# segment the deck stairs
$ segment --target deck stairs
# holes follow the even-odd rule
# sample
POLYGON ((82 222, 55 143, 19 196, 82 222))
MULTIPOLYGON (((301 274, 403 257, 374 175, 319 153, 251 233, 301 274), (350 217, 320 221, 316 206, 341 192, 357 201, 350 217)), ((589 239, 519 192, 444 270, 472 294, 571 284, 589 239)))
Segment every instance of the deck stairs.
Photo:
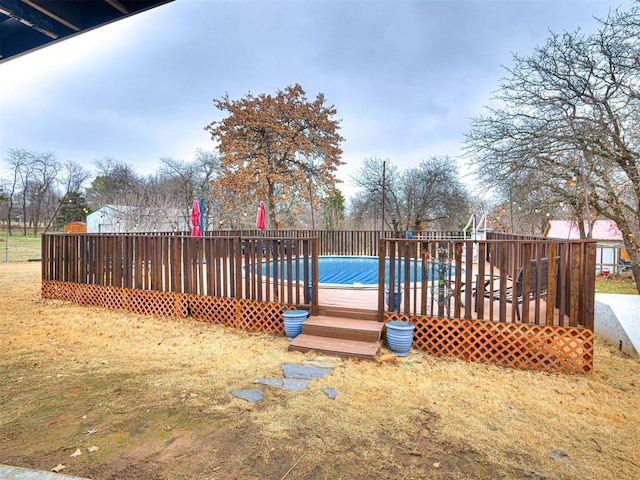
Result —
POLYGON ((309 317, 303 322, 301 333, 290 342, 288 349, 292 351, 314 351, 335 356, 368 359, 375 359, 380 347, 381 336, 384 323, 373 320, 346 318, 323 315, 309 317))

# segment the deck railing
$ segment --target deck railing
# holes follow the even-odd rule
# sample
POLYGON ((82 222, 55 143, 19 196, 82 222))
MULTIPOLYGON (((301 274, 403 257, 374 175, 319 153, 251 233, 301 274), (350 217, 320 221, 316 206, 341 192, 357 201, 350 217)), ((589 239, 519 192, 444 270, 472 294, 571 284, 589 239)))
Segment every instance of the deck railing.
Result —
POLYGON ((378 311, 430 317, 467 319, 555 326, 593 328, 595 279, 595 241, 563 241, 539 238, 524 238, 508 235, 501 239, 499 234, 494 234, 491 240, 425 239, 381 239, 379 246, 379 284, 385 284, 385 289, 379 289, 378 311))
POLYGON ((373 256, 377 255, 377 247, 379 238, 404 238, 405 232, 379 231, 359 231, 351 230, 347 231, 329 230, 268 230, 264 231, 256 230, 222 230, 205 232, 206 236, 232 236, 249 237, 266 235, 274 238, 283 237, 305 238, 314 237, 318 239, 318 248, 319 255, 342 255, 373 256))
POLYGON ((317 262, 317 239, 284 237, 194 237, 182 235, 84 234, 46 234, 42 241, 42 280, 49 282, 67 282, 100 286, 231 298, 307 306, 313 311, 312 297, 317 299, 317 262))
POLYGON ((49 234, 42 236, 43 281, 73 283, 280 303, 308 308, 316 314, 318 306, 318 255, 376 255, 380 257, 379 274, 378 316, 381 320, 387 312, 434 317, 593 328, 595 268, 595 241, 568 241, 495 234, 488 240, 461 240, 456 232, 421 232, 420 238, 408 239, 401 232, 307 231, 256 231, 218 232, 220 236, 194 237, 176 234, 49 234), (514 299, 514 281, 520 273, 524 280, 514 299))

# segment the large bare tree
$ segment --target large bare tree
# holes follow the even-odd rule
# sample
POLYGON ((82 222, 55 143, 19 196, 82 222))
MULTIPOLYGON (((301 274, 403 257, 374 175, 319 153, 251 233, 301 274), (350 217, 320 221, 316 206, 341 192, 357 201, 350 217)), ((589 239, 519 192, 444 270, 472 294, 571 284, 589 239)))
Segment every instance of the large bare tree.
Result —
POLYGON ((228 114, 223 120, 213 122, 205 128, 217 144, 221 157, 222 176, 214 184, 216 195, 227 196, 226 208, 237 209, 238 204, 251 204, 257 206, 259 200, 264 199, 267 205, 269 217, 272 227, 279 228, 277 214, 280 203, 287 204, 291 198, 308 199, 312 210, 318 208, 334 191, 338 180, 335 175, 337 169, 342 163, 340 159, 342 152, 339 144, 344 140, 339 134, 339 120, 335 119, 336 107, 326 105, 324 95, 319 93, 313 101, 308 100, 302 87, 297 84, 278 91, 275 95, 263 94, 256 96, 250 93, 239 100, 231 100, 228 95, 214 101, 217 108, 228 114))
POLYGON ((612 12, 607 19, 601 21, 598 32, 588 35, 578 31, 551 35, 547 42, 527 57, 514 56, 514 64, 497 90, 498 107, 489 109, 487 114, 474 119, 466 141, 468 153, 482 183, 487 187, 526 186, 532 192, 545 192, 544 202, 550 197, 567 200, 574 211, 580 214, 585 236, 589 236, 591 223, 598 216, 614 220, 623 234, 623 241, 632 261, 632 271, 640 292, 640 8, 634 7, 629 10, 612 12), (535 178, 536 188, 531 188, 530 178, 535 178))

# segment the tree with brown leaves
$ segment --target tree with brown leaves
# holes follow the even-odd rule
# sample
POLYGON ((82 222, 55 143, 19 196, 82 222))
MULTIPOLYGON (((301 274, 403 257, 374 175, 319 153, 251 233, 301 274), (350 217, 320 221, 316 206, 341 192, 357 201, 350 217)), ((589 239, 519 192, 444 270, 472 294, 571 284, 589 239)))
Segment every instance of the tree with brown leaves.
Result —
POLYGON ((263 199, 267 205, 271 227, 279 228, 277 216, 280 204, 288 203, 292 197, 308 203, 311 209, 318 209, 336 189, 336 170, 342 164, 340 143, 344 140, 338 133, 340 120, 335 119, 336 107, 325 105, 324 95, 320 92, 312 102, 308 100, 302 86, 295 84, 273 95, 261 94, 255 97, 251 92, 239 100, 231 100, 228 95, 213 101, 218 109, 229 114, 221 121, 215 121, 205 127, 218 147, 220 155, 222 174, 214 183, 214 193, 230 197, 226 203, 227 209, 238 209, 238 199, 258 205, 258 201, 263 199))

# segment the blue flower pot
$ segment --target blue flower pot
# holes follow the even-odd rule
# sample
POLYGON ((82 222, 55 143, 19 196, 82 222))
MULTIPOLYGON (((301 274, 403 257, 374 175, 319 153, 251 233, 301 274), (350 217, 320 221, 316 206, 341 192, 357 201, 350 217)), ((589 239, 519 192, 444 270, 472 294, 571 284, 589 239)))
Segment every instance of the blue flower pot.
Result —
POLYGON ((387 287, 385 290, 385 297, 387 306, 389 310, 397 310, 402 298, 402 294, 401 290, 394 291, 393 298, 391 298, 390 292, 387 287))
POLYGON ((304 310, 293 310, 283 312, 285 334, 286 333, 290 342, 292 340, 301 333, 302 326, 302 322, 309 316, 309 312, 304 310))
POLYGON ((391 321, 386 323, 386 341, 388 346, 395 355, 402 357, 407 356, 413 341, 413 333, 415 326, 409 322, 405 321, 391 321))

